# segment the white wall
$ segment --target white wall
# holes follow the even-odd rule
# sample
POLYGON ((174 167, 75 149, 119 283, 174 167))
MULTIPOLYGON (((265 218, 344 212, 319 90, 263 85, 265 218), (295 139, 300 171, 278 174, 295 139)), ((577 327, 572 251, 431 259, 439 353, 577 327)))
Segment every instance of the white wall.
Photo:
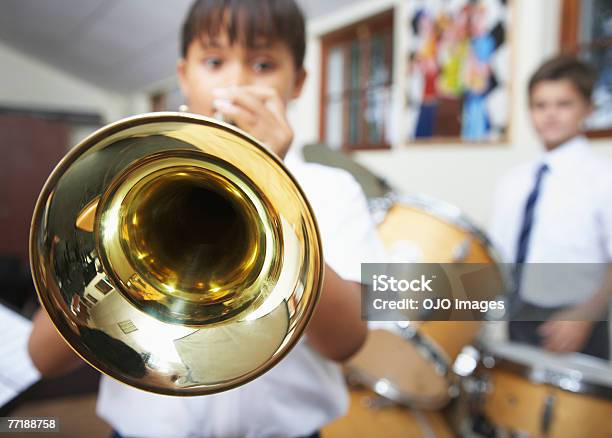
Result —
POLYGON ((0 42, 0 105, 31 109, 93 112, 101 114, 106 122, 114 121, 130 113, 135 99, 122 96, 98 87, 22 53, 0 42))
MULTIPOLYGON (((489 221, 492 193, 497 180, 508 168, 539 153, 540 149, 529 122, 526 110, 526 84, 530 75, 540 62, 558 51, 561 0, 514 0, 513 15, 513 26, 510 30, 514 42, 513 65, 514 79, 511 114, 512 121, 509 143, 496 145, 465 145, 455 144, 425 145, 406 145, 396 142, 391 151, 377 152, 361 152, 354 155, 358 161, 389 180, 397 188, 405 192, 427 194, 458 205, 482 227, 489 221)), ((400 64, 406 43, 398 18, 404 16, 405 1, 400 0, 365 0, 308 23, 308 50, 305 62, 310 75, 301 98, 290 107, 290 117, 296 130, 296 145, 316 141, 318 137, 319 125, 320 36, 391 7, 395 7, 396 20, 394 56, 394 75, 396 83, 394 97, 398 103, 404 82, 400 64)), ((595 142, 596 147, 612 157, 612 140, 595 142)))

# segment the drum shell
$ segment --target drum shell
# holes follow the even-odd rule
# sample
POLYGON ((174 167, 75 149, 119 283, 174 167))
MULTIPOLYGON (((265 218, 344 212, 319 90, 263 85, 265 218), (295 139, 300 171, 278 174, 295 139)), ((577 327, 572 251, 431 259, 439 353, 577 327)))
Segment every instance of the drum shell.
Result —
MULTIPOLYGON (((612 387, 600 379, 596 383, 594 379, 595 364, 603 375, 612 373, 607 362, 579 354, 559 355, 542 351, 535 347, 521 346, 513 360, 507 353, 486 353, 476 372, 476 378, 485 383, 486 391, 480 404, 480 411, 496 427, 527 434, 531 436, 544 436, 552 438, 579 437, 612 437, 612 387), (580 366, 581 361, 593 365, 592 370, 580 366), (529 359, 529 351, 535 354, 529 359)), ((612 378, 607 378, 612 384, 612 378)))
POLYGON ((362 437, 366 438, 379 436, 387 438, 422 437, 428 437, 451 438, 453 434, 440 413, 419 411, 395 405, 371 406, 376 403, 376 394, 367 390, 354 389, 350 393, 350 402, 348 414, 323 428, 322 433, 323 438, 345 438, 362 437))
MULTIPOLYGON (((409 323, 409 327, 401 328, 392 322, 385 328, 372 329, 363 349, 350 361, 348 368, 353 379, 364 384, 381 394, 400 403, 425 409, 437 409, 444 406, 456 390, 456 380, 451 371, 452 365, 463 348, 474 340, 481 327, 481 321, 428 321, 409 323)), ((379 235, 389 253, 392 262, 415 261, 393 252, 398 248, 417 248, 420 262, 437 263, 453 263, 459 258, 466 264, 497 264, 497 256, 484 234, 479 230, 454 207, 441 202, 421 197, 401 197, 386 205, 383 219, 378 226, 379 235)), ((504 283, 500 275, 499 282, 504 283)))

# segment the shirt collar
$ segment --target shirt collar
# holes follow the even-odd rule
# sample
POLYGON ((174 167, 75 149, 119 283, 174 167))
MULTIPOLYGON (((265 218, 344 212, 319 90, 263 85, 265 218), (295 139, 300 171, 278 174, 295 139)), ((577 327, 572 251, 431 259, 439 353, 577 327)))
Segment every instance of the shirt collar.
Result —
POLYGON ((588 150, 588 141, 585 136, 580 135, 569 140, 550 151, 544 152, 541 162, 546 164, 550 170, 554 171, 563 169, 567 167, 575 167, 577 160, 580 160, 580 156, 588 150))

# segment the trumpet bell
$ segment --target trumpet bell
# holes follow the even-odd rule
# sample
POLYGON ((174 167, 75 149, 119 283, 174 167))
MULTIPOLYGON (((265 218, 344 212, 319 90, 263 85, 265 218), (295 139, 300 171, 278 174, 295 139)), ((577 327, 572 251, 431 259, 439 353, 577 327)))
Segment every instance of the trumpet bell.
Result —
POLYGON ((147 391, 172 395, 203 395, 225 390, 247 382, 268 370, 296 344, 313 312, 321 287, 323 268, 321 244, 314 215, 300 187, 276 156, 248 135, 231 126, 204 117, 181 113, 152 113, 119 121, 94 133, 72 150, 57 166, 43 188, 33 216, 30 240, 31 269, 39 298, 58 331, 79 356, 100 371, 124 383, 147 391))

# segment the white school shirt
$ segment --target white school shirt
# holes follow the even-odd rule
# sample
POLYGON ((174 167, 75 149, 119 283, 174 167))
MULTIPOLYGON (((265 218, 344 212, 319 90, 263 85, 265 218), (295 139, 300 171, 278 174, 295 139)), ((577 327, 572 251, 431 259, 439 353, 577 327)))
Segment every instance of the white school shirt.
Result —
MULTIPOLYGON (((265 374, 242 386, 219 394, 195 397, 173 397, 149 393, 127 386, 105 376, 101 380, 97 408, 98 415, 107 421, 123 436, 172 438, 179 437, 296 437, 313 433, 348 410, 348 398, 341 367, 312 350, 302 338, 283 360, 265 374)), ((322 237, 324 257, 327 264, 346 280, 360 281, 360 262, 381 261, 384 256, 383 246, 379 240, 362 191, 352 176, 341 170, 304 162, 296 156, 289 154, 284 163, 299 182, 314 210, 322 237)))
POLYGON ((549 169, 544 174, 534 212, 533 222, 521 281, 520 294, 522 299, 529 303, 545 307, 567 306, 587 301, 601 284, 606 265, 612 260, 612 162, 593 151, 586 138, 579 136, 529 162, 514 168, 499 183, 494 200, 494 210, 490 233, 490 237, 501 253, 504 262, 515 263, 519 233, 522 225, 526 200, 534 187, 537 170, 543 164, 547 164, 549 169), (552 268, 542 268, 541 263, 560 263, 552 268))

